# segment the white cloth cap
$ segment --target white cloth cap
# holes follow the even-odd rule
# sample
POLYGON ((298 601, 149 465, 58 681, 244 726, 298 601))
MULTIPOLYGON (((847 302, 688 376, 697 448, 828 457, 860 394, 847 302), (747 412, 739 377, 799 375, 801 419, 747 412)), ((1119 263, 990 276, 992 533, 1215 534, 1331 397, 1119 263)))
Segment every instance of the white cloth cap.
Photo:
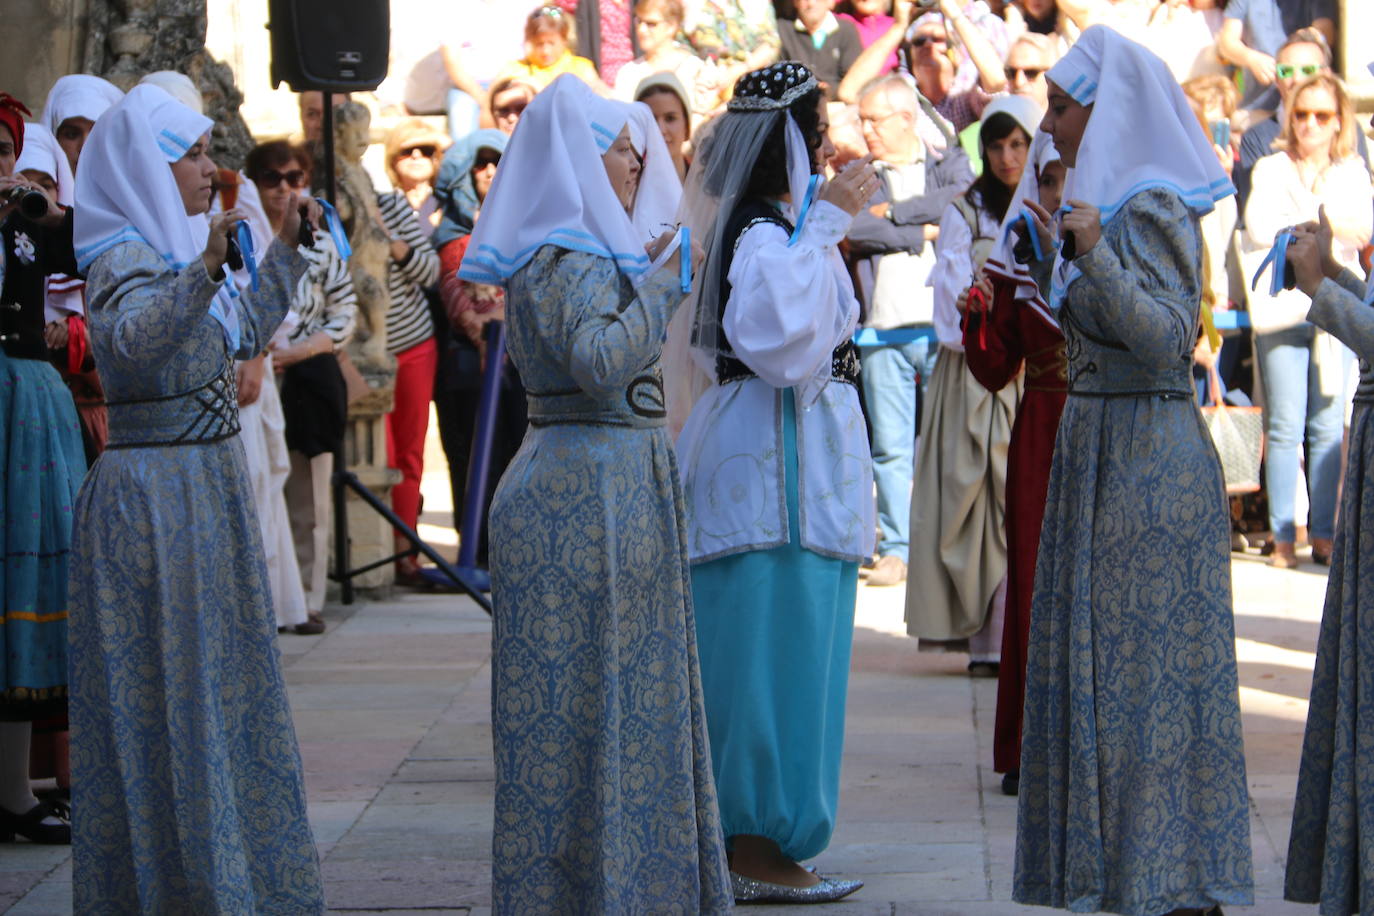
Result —
MULTIPOLYGON (((601 98, 576 76, 564 74, 537 95, 523 114, 502 160, 477 222, 459 276, 470 281, 502 286, 546 244, 611 258, 636 285, 649 264, 643 241, 608 181, 601 158, 630 119, 630 105, 601 98)), ((656 130, 645 144, 663 143, 656 130)))
MULTIPOLYGON (((203 217, 189 218, 170 165, 183 157, 213 125, 212 120, 191 110, 157 86, 140 85, 97 122, 85 144, 77 185, 74 242, 78 265, 84 275, 97 256, 124 241, 145 241, 175 270, 180 271, 203 253, 209 223, 203 217)), ((238 325, 227 285, 223 287, 211 306, 211 313, 224 328, 232 352, 238 349, 238 325)))
POLYGON ((24 133, 24 147, 14 166, 16 172, 31 170, 41 172, 53 179, 57 186, 57 202, 65 207, 71 206, 74 200, 75 183, 66 154, 47 127, 38 123, 26 123, 24 133))
POLYGON ((125 96, 117 87, 102 78, 86 74, 70 74, 57 80, 48 94, 41 120, 52 133, 56 134, 61 123, 69 118, 80 117, 95 122, 108 110, 119 102, 125 96))
MULTIPOLYGON (((1004 95, 995 98, 986 106, 982 114, 981 121, 984 125, 993 116, 1000 113, 1009 115, 1024 129, 1028 137, 1034 138, 1045 112, 1029 98, 1015 95, 1004 95)), ((979 148, 982 153, 981 127, 980 126, 979 148)))
MULTIPOLYGON (((1067 173, 1064 200, 1083 200, 1099 208, 1104 226, 1132 196, 1149 189, 1162 188, 1172 191, 1199 217, 1213 211, 1215 202, 1236 192, 1218 161, 1210 140, 1201 129, 1183 91, 1163 61, 1146 48, 1106 26, 1090 26, 1046 76, 1081 105, 1093 105, 1073 166, 1067 173)), ((1078 271, 1070 262, 1058 261, 1055 266, 1051 304, 1056 307, 1078 271)))
POLYGON ((204 105, 202 96, 199 90, 187 75, 174 71, 164 70, 150 73, 140 78, 139 85, 154 85, 163 89, 184 105, 200 114, 204 114, 204 105))

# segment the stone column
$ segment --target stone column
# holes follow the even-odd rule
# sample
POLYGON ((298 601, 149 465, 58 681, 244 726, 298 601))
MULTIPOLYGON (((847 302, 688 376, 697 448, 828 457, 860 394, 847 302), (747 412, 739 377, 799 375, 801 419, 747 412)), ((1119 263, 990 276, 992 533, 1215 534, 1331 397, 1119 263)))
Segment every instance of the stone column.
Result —
MULTIPOLYGON (((349 267, 358 303, 357 329, 348 349, 347 375, 350 387, 349 423, 345 448, 346 465, 375 496, 389 504, 391 491, 401 474, 387 466, 385 418, 394 404, 395 360, 386 352, 385 317, 390 305, 387 281, 390 258, 389 239, 383 228, 374 188, 360 161, 370 142, 370 116, 364 105, 349 101, 334 108, 335 167, 337 206, 352 248, 349 267)), ((351 565, 355 568, 373 563, 395 552, 393 527, 369 505, 350 492, 348 501, 351 565)), ((394 581, 394 568, 387 564, 353 580, 361 589, 387 589, 394 581)), ((323 182, 323 169, 317 166, 314 177, 317 183, 323 182)))

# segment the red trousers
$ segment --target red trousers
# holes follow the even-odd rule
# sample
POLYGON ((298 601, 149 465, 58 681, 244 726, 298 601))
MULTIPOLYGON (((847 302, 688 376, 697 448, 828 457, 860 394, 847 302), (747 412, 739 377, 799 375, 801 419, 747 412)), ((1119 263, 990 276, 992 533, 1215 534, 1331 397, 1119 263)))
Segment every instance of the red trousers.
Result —
POLYGON ((413 528, 417 526, 425 442, 438 355, 435 339, 431 338, 396 355, 397 364, 393 411, 386 417, 388 465, 402 472, 402 480, 392 489, 392 506, 397 515, 413 528))

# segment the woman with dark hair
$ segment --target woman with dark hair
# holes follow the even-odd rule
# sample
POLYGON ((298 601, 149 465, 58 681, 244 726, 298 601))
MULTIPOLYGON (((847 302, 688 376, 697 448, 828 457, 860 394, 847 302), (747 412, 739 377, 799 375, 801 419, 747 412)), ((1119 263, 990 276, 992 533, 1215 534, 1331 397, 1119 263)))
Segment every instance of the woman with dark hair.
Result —
POLYGON ((635 88, 634 98, 649 107, 671 156, 679 181, 685 180, 688 164, 686 157, 686 149, 691 137, 692 115, 687 93, 679 77, 669 72, 658 72, 644 78, 635 88))
POLYGON ((861 882, 822 878, 798 864, 826 849, 835 823, 858 565, 873 549, 871 460, 857 390, 858 357, 851 340, 859 309, 836 245, 880 182, 866 159, 813 192, 834 148, 816 78, 803 66, 786 62, 742 76, 726 113, 711 124, 702 138, 682 206, 692 233, 708 247, 703 274, 695 282, 694 356, 712 372, 715 384, 697 401, 679 439, 689 520, 689 549, 711 749, 725 835, 733 848, 732 878, 736 900, 753 902, 819 902, 838 899, 861 887, 861 882))
POLYGON ((1000 227, 1021 178, 1041 112, 1030 99, 1007 95, 992 102, 984 112, 979 142, 983 166, 979 179, 947 208, 941 222, 936 264, 929 283, 934 289, 934 324, 940 348, 923 407, 912 491, 906 607, 907 632, 922 639, 922 649, 969 652, 969 675, 995 677, 1000 659, 1007 559, 1004 519, 1008 445, 1022 386, 1020 375, 996 392, 984 387, 968 370, 961 325, 970 300, 990 295, 990 288, 978 278, 1000 235, 1000 227))
MULTIPOLYGON (((346 387, 335 353, 351 339, 356 323, 357 300, 348 269, 335 248, 329 233, 317 233, 314 246, 298 249, 309 267, 294 289, 287 316, 269 343, 274 370, 280 377, 280 391, 290 463, 285 489, 296 554, 306 598, 307 622, 295 625, 296 634, 313 635, 323 632, 331 506, 329 486, 335 454, 341 450, 346 418, 346 387)), ((259 190, 263 210, 275 231, 289 216, 285 209, 293 194, 309 187, 313 161, 307 149, 276 140, 254 148, 245 160, 245 172, 259 190)))

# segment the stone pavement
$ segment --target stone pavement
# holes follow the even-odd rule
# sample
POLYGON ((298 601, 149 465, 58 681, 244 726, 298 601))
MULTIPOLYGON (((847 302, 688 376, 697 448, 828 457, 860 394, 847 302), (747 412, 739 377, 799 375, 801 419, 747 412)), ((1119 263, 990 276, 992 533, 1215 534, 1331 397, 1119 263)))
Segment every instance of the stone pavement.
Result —
MULTIPOLYGON (((305 763, 311 817, 320 849, 331 912, 354 914, 394 913, 421 916, 489 912, 489 837, 492 815, 489 709, 489 620, 469 599, 445 595, 400 594, 390 599, 327 610, 329 630, 320 637, 284 636, 280 643, 305 763)), ((974 916, 1041 912, 1009 903, 1016 801, 1002 796, 990 763, 995 681, 968 679, 963 656, 919 654, 902 629, 903 588, 860 589, 839 821, 831 847, 814 862, 823 872, 863 878, 867 886, 851 898, 818 911, 825 916, 916 914, 974 916)), ((1256 557, 1238 557, 1234 565, 1238 640, 1257 885, 1256 914, 1313 913, 1316 909, 1281 903, 1282 870, 1325 576, 1308 563, 1296 571, 1272 571, 1256 557)), ((71 911, 69 850, 18 843, 0 847, 0 907, 17 916, 60 916, 71 911)), ((437 542, 452 539, 439 471, 425 476, 431 506, 423 532, 437 542)), ((807 908, 777 908, 771 914, 807 913, 807 908)))
MULTIPOLYGON (((389 600, 329 609, 330 628, 322 637, 282 637, 281 646, 306 767, 311 816, 322 855, 330 908, 339 913, 451 914, 488 912, 492 774, 489 752, 489 621, 469 600, 452 596, 404 594, 389 600)), ((850 692, 840 821, 832 846, 815 862, 824 872, 861 877, 868 885, 848 901, 828 906, 823 914, 916 914, 976 916, 1036 911, 1008 903, 1014 844, 1015 800, 1003 797, 989 759, 996 682, 966 678, 963 656, 918 654, 901 629, 901 589, 862 589, 850 692)), ((1272 570, 1250 557, 1235 562, 1238 639, 1259 902, 1252 914, 1314 913, 1314 909, 1280 903, 1283 862, 1324 577, 1315 566, 1288 573, 1272 570)), ((0 905, 16 916, 54 916, 70 912, 70 864, 67 850, 20 844, 0 847, 0 905)), ((804 913, 806 908, 771 908, 771 913, 804 913)))

